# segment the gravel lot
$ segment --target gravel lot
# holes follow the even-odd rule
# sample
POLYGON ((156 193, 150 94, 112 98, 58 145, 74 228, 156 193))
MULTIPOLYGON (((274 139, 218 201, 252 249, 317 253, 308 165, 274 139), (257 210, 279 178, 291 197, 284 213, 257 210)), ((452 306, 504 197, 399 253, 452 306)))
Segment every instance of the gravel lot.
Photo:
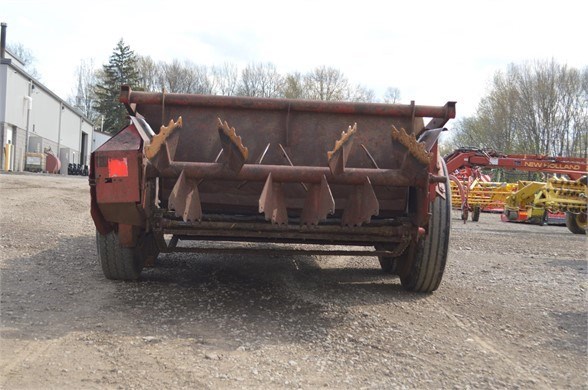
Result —
POLYGON ((454 212, 448 265, 440 289, 430 296, 403 292, 398 278, 382 275, 376 258, 309 256, 234 256, 178 254, 161 255, 156 268, 144 270, 142 281, 135 283, 106 281, 97 262, 94 227, 90 217, 87 178, 4 174, 0 178, 0 247, 1 297, 0 388, 132 389, 141 388, 440 388, 588 388, 587 236, 571 234, 565 227, 502 223, 496 214, 481 214, 480 222, 463 224, 454 212))

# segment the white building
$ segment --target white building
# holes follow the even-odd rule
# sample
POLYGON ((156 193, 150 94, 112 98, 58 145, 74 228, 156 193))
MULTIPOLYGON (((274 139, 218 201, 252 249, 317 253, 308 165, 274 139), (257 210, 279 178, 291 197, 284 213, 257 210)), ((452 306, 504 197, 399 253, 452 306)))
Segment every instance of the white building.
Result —
POLYGON ((92 152, 94 151, 112 137, 112 135, 105 133, 100 131, 94 130, 93 134, 92 145, 92 152))
POLYGON ((89 155, 91 151, 93 136, 93 125, 87 117, 40 83, 25 71, 21 62, 5 48, 6 36, 6 25, 2 22, 2 32, 0 44, 0 144, 2 148, 0 163, 0 170, 25 171, 26 152, 41 153, 49 149, 61 160, 61 173, 66 175, 69 162, 89 166, 89 155))

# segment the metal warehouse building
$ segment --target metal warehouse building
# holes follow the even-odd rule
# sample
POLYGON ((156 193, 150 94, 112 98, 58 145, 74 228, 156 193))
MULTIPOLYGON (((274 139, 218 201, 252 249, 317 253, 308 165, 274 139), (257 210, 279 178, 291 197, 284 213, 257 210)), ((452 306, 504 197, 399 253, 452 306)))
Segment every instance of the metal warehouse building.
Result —
POLYGON ((0 44, 0 145, 2 145, 2 155, 0 161, 0 170, 24 171, 27 163, 27 153, 43 153, 50 150, 61 162, 61 173, 66 174, 69 163, 89 165, 89 154, 91 150, 93 137, 93 124, 78 110, 70 105, 36 80, 24 70, 22 63, 5 48, 6 38, 6 25, 2 22, 2 32, 0 44))

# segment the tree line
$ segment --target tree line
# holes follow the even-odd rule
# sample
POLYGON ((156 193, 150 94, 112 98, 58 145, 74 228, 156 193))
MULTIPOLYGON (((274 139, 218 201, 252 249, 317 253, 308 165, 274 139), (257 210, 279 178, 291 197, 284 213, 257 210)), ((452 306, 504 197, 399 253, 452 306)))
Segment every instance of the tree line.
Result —
POLYGON ((480 102, 474 115, 458 121, 450 145, 447 149, 466 146, 491 149, 508 154, 520 153, 572 157, 587 157, 588 145, 588 66, 578 69, 549 60, 509 65, 506 71, 497 71, 491 82, 488 93, 480 102))
MULTIPOLYGON (((151 57, 138 55, 121 39, 114 49, 107 63, 97 69, 91 61, 83 61, 78 69, 78 86, 76 97, 72 103, 106 132, 116 132, 126 125, 126 110, 117 102, 121 84, 128 84, 136 90, 176 93, 191 93, 236 96, 344 101, 374 102, 378 101, 373 90, 351 82, 340 70, 322 65, 304 73, 296 72, 283 74, 271 63, 251 63, 241 69, 231 62, 208 67, 188 61, 174 60, 170 62, 154 61, 151 57)), ((466 146, 495 150, 507 154, 520 153, 565 156, 588 157, 588 66, 578 69, 551 60, 511 64, 503 71, 497 71, 491 81, 487 93, 481 100, 474 115, 458 120, 449 141, 445 141, 442 150, 448 151, 466 146)), ((400 90, 389 87, 381 101, 396 104, 400 99, 400 90)))
MULTIPOLYGON (((241 69, 231 62, 213 66, 198 65, 190 61, 180 61, 176 59, 170 62, 154 61, 151 57, 138 55, 121 39, 116 46, 107 63, 96 69, 92 61, 82 61, 78 69, 78 86, 74 98, 70 98, 71 102, 105 131, 111 133, 120 130, 127 123, 126 112, 118 101, 121 84, 128 84, 135 90, 157 92, 202 94, 275 98, 306 99, 330 101, 344 101, 373 102, 377 101, 374 91, 361 85, 352 83, 339 69, 323 66, 317 67, 306 73, 295 72, 286 74, 280 73, 273 63, 251 63, 241 69)), ((387 103, 397 103, 400 98, 400 92, 397 88, 389 87, 382 100, 387 103)))

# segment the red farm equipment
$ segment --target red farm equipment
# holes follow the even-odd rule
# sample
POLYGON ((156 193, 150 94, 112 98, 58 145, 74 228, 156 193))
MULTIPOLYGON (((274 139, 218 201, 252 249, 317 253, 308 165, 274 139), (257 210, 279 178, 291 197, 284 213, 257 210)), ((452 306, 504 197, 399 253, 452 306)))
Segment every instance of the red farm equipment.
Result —
POLYGON ((444 157, 452 184, 459 196, 454 195, 454 205, 458 202, 457 197, 461 202, 462 218, 465 222, 470 211, 474 212, 472 219, 476 221, 480 210, 490 199, 492 191, 496 192, 494 199, 501 198, 504 207, 502 217, 503 221, 526 221, 544 224, 549 213, 565 215, 566 226, 574 233, 581 234, 586 232, 586 215, 588 196, 586 182, 588 164, 585 158, 561 157, 550 157, 539 155, 516 154, 506 155, 497 152, 471 148, 461 148, 444 157), (494 189, 487 185, 480 185, 476 192, 473 185, 481 176, 480 168, 500 168, 511 170, 546 173, 553 175, 566 176, 570 179, 553 177, 546 182, 520 182, 516 185, 509 183, 494 189), (472 197, 470 193, 477 195, 482 187, 491 188, 483 198, 472 197), (505 197, 504 190, 511 188, 512 194, 505 197))
MULTIPOLYGON (((152 265, 160 252, 199 252, 230 253, 263 250, 255 246, 236 246, 230 242, 294 244, 310 244, 305 253, 378 257, 383 271, 400 275, 402 285, 409 291, 431 292, 438 288, 446 263, 450 225, 450 188, 445 163, 438 153, 438 137, 447 121, 455 116, 455 102, 449 102, 443 106, 398 105, 137 92, 123 85, 120 97, 130 116, 130 123, 92 154, 90 178, 92 216, 96 226, 100 261, 106 278, 127 280, 138 279, 144 265, 152 265), (347 250, 329 251, 323 245, 345 245, 347 250), (210 245, 209 241, 227 242, 222 247, 210 245), (431 118, 426 125, 423 118, 431 118)), ((279 245, 286 254, 299 250, 279 245)))

